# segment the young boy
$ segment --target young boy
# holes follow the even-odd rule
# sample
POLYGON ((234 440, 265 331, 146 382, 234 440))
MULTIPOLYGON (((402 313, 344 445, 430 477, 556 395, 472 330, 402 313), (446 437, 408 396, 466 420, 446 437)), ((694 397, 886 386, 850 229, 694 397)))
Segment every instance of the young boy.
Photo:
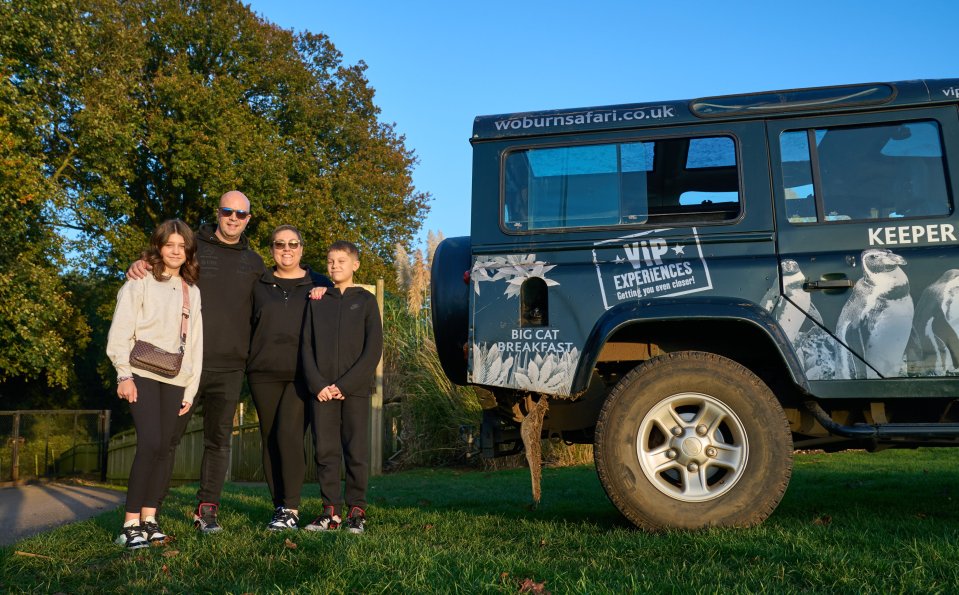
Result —
POLYGON ((311 412, 317 470, 324 512, 305 528, 311 531, 337 530, 342 522, 343 502, 340 486, 340 464, 345 460, 346 471, 345 502, 348 512, 345 525, 351 533, 362 533, 365 528, 366 491, 369 471, 369 433, 370 397, 376 367, 381 357, 383 345, 382 325, 375 297, 367 291, 353 285, 353 276, 360 266, 358 248, 350 242, 336 241, 330 247, 328 253, 328 274, 334 285, 321 300, 311 300, 305 316, 300 353, 304 380, 311 396, 311 412))

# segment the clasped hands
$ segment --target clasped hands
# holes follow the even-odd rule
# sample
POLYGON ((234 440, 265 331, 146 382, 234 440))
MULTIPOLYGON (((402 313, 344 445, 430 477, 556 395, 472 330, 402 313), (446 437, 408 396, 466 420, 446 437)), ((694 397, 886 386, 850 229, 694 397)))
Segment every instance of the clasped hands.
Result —
POLYGON ((316 397, 318 401, 323 402, 334 400, 344 400, 345 398, 339 388, 331 384, 320 391, 316 397))

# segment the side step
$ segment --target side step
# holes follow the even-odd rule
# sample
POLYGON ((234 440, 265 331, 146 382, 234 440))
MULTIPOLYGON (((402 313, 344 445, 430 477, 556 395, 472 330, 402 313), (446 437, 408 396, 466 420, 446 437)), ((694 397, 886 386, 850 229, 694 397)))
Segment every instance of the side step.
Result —
POLYGON ((842 425, 832 420, 830 416, 814 401, 806 401, 805 406, 822 426, 832 434, 848 438, 885 440, 890 439, 954 439, 959 438, 959 423, 890 423, 873 425, 860 423, 849 426, 842 425))

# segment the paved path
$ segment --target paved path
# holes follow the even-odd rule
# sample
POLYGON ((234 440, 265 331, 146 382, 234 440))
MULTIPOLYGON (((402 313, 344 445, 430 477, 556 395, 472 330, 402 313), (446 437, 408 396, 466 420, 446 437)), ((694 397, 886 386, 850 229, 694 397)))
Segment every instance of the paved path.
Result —
POLYGON ((8 546, 21 539, 68 523, 89 518, 122 505, 125 500, 126 493, 103 488, 52 483, 0 488, 0 546, 8 546))

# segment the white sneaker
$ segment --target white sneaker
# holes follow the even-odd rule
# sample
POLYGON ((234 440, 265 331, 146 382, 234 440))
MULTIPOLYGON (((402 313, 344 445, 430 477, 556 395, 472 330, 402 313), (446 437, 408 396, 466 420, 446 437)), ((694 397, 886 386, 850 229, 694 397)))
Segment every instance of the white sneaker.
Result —
POLYGON ((277 507, 275 511, 272 520, 267 524, 267 529, 274 531, 289 530, 294 530, 298 529, 298 516, 293 510, 281 507, 277 507))
POLYGON ((132 525, 123 528, 121 532, 115 541, 119 545, 124 545, 129 550, 134 550, 149 547, 149 543, 145 537, 141 528, 139 525, 132 525))
POLYGON ((308 531, 312 531, 316 532, 323 531, 331 531, 338 530, 342 522, 341 516, 334 514, 334 507, 330 506, 325 509, 324 514, 321 515, 304 528, 308 531))

